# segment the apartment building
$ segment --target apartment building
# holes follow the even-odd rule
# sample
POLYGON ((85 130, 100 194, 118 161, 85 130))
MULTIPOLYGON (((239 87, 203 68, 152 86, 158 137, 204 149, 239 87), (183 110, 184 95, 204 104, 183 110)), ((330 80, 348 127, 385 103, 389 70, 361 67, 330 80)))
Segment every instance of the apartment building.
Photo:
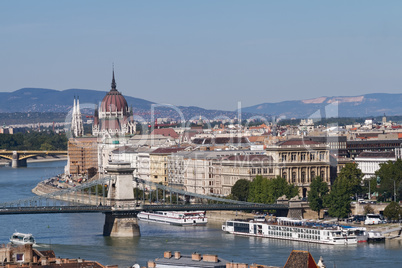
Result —
POLYGON ((179 151, 181 151, 185 149, 184 147, 170 147, 168 148, 159 148, 149 153, 150 169, 150 181, 154 182, 155 183, 163 183, 164 185, 168 185, 168 156, 179 151))
POLYGON ((84 138, 73 138, 69 139, 68 144, 68 162, 66 168, 66 173, 72 175, 85 175, 90 178, 96 174, 98 170, 98 138, 84 138))

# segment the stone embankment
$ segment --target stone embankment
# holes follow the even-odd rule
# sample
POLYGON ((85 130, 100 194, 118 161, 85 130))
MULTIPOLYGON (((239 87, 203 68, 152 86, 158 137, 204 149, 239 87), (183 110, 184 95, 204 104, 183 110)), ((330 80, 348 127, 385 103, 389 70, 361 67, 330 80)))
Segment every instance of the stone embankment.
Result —
MULTIPOLYGON (((66 194, 62 196, 59 196, 54 199, 65 201, 70 201, 77 200, 78 203, 88 205, 98 205, 101 200, 102 197, 90 196, 88 194, 76 193, 69 193, 71 194, 66 194)), ((48 180, 37 183, 37 186, 32 189, 32 192, 37 195, 43 195, 47 194, 61 190, 61 189, 57 187, 61 187, 61 185, 65 186, 68 184, 64 183, 56 183, 48 180)))
POLYGON ((236 219, 246 219, 253 218, 255 214, 236 211, 207 211, 207 214, 208 222, 218 223, 221 224, 223 223, 227 220, 236 219))

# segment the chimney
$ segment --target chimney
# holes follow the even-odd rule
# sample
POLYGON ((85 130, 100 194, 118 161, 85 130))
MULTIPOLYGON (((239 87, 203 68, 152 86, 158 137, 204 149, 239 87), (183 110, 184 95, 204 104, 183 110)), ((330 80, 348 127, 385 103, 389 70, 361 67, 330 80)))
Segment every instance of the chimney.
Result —
POLYGON ((217 255, 205 254, 203 256, 203 260, 206 262, 210 262, 217 263, 218 261, 218 257, 217 255))
POLYGON ((24 247, 24 262, 27 263, 31 263, 33 260, 33 253, 32 244, 28 243, 30 244, 25 244, 24 247))
POLYGON ((169 259, 173 256, 172 255, 171 251, 165 251, 164 254, 164 258, 169 259))
POLYGON ((174 255, 175 259, 180 259, 181 255, 179 251, 175 251, 174 255))
POLYGON ((194 252, 193 254, 192 252, 192 260, 195 261, 201 261, 201 254, 199 253, 194 252))

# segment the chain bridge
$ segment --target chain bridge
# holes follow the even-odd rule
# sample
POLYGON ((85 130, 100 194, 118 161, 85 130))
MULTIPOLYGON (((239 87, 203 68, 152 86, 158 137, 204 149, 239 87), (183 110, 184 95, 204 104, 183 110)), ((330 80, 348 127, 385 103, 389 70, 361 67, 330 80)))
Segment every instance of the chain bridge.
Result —
MULTIPOLYGON (((238 201, 212 196, 198 194, 166 186, 137 178, 133 178, 132 174, 133 170, 128 163, 111 163, 107 170, 108 176, 82 184, 49 193, 28 198, 4 203, 0 203, 0 215, 25 214, 64 213, 105 213, 104 236, 134 236, 139 235, 139 227, 137 223, 137 214, 142 211, 191 211, 200 210, 204 211, 219 210, 274 210, 281 215, 287 215, 289 208, 286 204, 262 204, 238 201)), ((41 183, 45 186, 53 182, 48 180, 41 183)))

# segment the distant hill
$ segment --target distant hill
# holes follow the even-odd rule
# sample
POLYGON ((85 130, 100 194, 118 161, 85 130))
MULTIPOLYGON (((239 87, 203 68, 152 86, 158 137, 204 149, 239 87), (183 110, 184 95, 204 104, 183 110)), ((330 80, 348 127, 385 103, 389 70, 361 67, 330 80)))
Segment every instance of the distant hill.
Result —
MULTIPOLYGON (((67 112, 72 106, 74 97, 79 97, 81 104, 87 103, 94 104, 99 104, 107 93, 106 91, 102 91, 81 89, 69 89, 61 91, 51 89, 35 88, 24 88, 11 92, 4 92, 0 93, 0 112, 67 112)), ((127 103, 140 110, 149 110, 151 106, 152 102, 142 99, 126 96, 127 103)))
POLYGON ((286 101, 275 103, 264 103, 244 108, 242 108, 242 112, 257 114, 262 114, 276 116, 284 116, 287 118, 296 118, 321 117, 331 117, 335 114, 338 114, 338 117, 356 117, 379 116, 385 114, 390 116, 393 115, 402 115, 402 94, 396 94, 376 93, 350 97, 345 96, 331 97, 322 97, 306 100, 286 101))
MULTIPOLYGON (((402 115, 402 94, 394 94, 376 93, 350 97, 321 97, 314 99, 306 100, 286 101, 275 103, 264 103, 248 107, 242 108, 242 118, 245 119, 249 118, 256 114, 264 116, 270 120, 272 116, 278 117, 281 116, 288 118, 329 117, 333 117, 337 115, 340 117, 357 117, 380 116, 385 114, 389 116, 396 115, 402 115)), ((0 92, 0 113, 27 112, 44 112, 67 113, 72 107, 74 96, 79 97, 82 109, 84 104, 99 104, 107 93, 106 91, 102 91, 82 89, 69 89, 61 91, 51 89, 35 88, 23 88, 12 92, 0 92)), ((238 116, 237 111, 208 110, 199 107, 189 106, 177 106, 186 119, 198 119, 200 115, 207 119, 224 118, 234 118, 238 116)), ((135 114, 149 120, 150 116, 151 107, 154 102, 124 95, 127 101, 129 106, 133 107, 135 114)), ((179 114, 175 109, 164 107, 157 107, 155 117, 180 118, 179 114)))
MULTIPOLYGON (((23 88, 12 92, 0 92, 0 113, 29 112, 45 112, 66 113, 72 108, 74 97, 79 97, 81 108, 86 104, 99 104, 108 92, 102 91, 82 89, 69 89, 61 91, 51 89, 35 88, 23 88)), ((189 107, 179 106, 180 111, 184 115, 185 119, 197 118, 201 115, 209 119, 212 119, 219 116, 223 116, 233 118, 238 114, 234 111, 209 110, 198 107, 189 107)), ((151 106, 155 103, 150 101, 125 95, 124 96, 129 106, 134 108, 134 114, 148 120, 150 119, 151 106)), ((160 107, 156 106, 155 111, 155 117, 164 117, 180 119, 180 115, 173 109, 164 106, 160 107)))

